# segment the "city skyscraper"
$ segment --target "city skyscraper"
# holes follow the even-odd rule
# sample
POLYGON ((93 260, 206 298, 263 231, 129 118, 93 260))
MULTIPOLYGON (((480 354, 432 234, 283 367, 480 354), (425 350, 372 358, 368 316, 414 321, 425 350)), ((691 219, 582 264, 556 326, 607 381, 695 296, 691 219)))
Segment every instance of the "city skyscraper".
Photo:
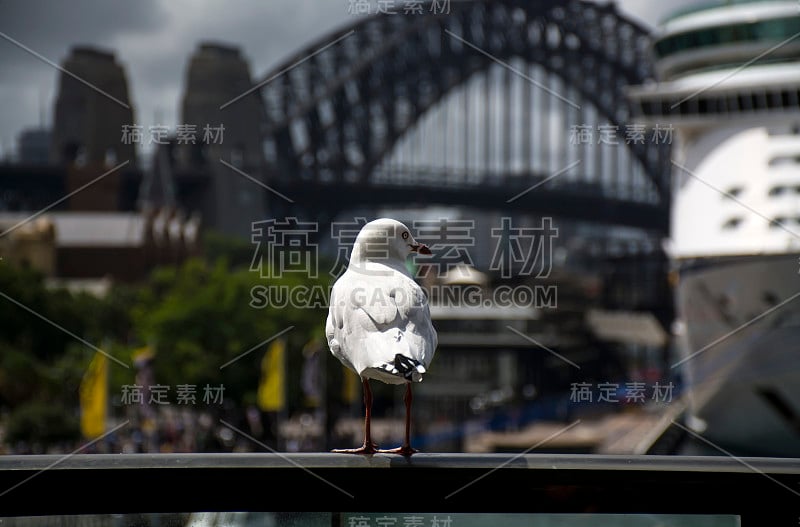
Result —
POLYGON ((115 165, 126 160, 132 165, 136 164, 135 144, 121 141, 122 126, 134 124, 134 112, 130 101, 127 77, 122 65, 117 62, 114 53, 90 47, 74 47, 62 66, 54 115, 51 154, 51 161, 60 164, 75 162, 84 165, 96 163, 115 165))
POLYGON ((261 127, 264 113, 263 104, 258 90, 243 96, 253 85, 248 64, 241 54, 238 48, 217 43, 202 43, 191 58, 186 71, 186 82, 181 111, 181 124, 184 134, 178 129, 176 136, 178 165, 184 167, 203 167, 210 178, 202 209, 205 224, 228 234, 249 236, 251 223, 264 219, 265 209, 262 189, 238 171, 258 180, 264 168, 261 127))

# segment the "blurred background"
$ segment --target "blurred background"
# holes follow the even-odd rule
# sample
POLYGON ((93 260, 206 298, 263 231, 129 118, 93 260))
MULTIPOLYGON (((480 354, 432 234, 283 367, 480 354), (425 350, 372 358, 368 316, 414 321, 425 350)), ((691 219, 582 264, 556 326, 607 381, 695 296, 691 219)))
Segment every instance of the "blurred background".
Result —
MULTIPOLYGON (((800 20, 796 1, 648 1, 256 2, 63 2, 36 0, 0 4, 0 453, 322 451, 359 444, 363 425, 360 381, 329 353, 324 333, 329 287, 344 268, 357 231, 366 221, 386 215, 405 222, 434 255, 409 260, 409 268, 427 291, 440 345, 426 381, 415 388, 412 444, 423 452, 693 453, 798 456, 797 319, 789 304, 797 291, 796 196, 776 204, 747 194, 794 195, 800 186, 797 45, 800 20), (747 185, 776 177, 784 191, 747 185)), ((375 383, 374 438, 383 446, 400 444, 403 428, 402 390, 375 383)))

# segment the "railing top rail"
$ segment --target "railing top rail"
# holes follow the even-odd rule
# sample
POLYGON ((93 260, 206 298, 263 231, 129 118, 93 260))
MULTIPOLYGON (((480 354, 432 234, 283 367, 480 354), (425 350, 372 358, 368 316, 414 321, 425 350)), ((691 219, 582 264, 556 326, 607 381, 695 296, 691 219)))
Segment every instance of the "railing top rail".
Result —
POLYGON ((358 512, 401 513, 406 512, 507 514, 511 513, 678 514, 717 514, 739 516, 742 525, 764 525, 767 518, 776 525, 796 524, 800 501, 800 459, 661 456, 627 456, 548 454, 417 454, 409 459, 393 455, 357 456, 331 453, 281 454, 238 453, 234 454, 83 454, 63 456, 0 456, 0 517, 246 511, 312 511, 332 513, 341 522, 342 514, 358 512))
POLYGON ((0 471, 41 470, 166 469, 192 468, 197 469, 233 469, 244 468, 267 469, 293 467, 337 469, 384 468, 467 469, 494 469, 498 468, 543 470, 629 471, 737 473, 800 474, 800 458, 772 458, 764 457, 734 458, 725 456, 601 455, 571 454, 455 454, 418 453, 410 458, 395 455, 379 454, 371 456, 323 453, 238 453, 164 454, 79 454, 67 456, 51 455, 14 455, 0 456, 0 471))

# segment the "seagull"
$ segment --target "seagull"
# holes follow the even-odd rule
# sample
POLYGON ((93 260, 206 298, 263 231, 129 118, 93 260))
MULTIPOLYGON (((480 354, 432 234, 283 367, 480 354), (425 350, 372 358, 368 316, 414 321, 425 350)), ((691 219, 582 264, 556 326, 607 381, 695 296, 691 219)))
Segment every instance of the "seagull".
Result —
POLYGON ((437 333, 433 326, 425 292, 413 279, 404 262, 410 253, 432 254, 427 245, 417 243, 404 223, 388 218, 380 218, 364 225, 356 238, 347 269, 333 286, 326 326, 326 335, 330 350, 344 365, 357 373, 362 381, 365 410, 364 442, 361 448, 334 450, 334 452, 359 454, 394 453, 409 456, 416 452, 410 445, 410 418, 412 399, 412 383, 421 382, 433 358, 438 341, 437 333), (402 446, 391 450, 379 450, 371 440, 370 425, 372 397, 369 379, 375 379, 388 384, 405 384, 405 434, 402 446))

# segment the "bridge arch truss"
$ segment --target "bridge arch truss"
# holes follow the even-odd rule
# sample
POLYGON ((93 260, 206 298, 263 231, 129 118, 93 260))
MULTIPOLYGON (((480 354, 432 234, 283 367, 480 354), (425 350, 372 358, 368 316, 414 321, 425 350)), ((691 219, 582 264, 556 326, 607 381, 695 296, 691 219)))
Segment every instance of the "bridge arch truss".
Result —
MULTIPOLYGON (((382 203, 427 202, 553 213, 580 220, 642 228, 662 234, 668 231, 670 195, 670 145, 666 138, 655 142, 649 134, 642 141, 624 136, 632 121, 632 107, 626 97, 627 86, 643 84, 654 77, 647 29, 619 13, 614 5, 582 1, 469 0, 451 3, 450 13, 378 15, 364 18, 321 39, 293 55, 265 76, 260 91, 265 108, 264 153, 267 165, 265 181, 280 192, 334 213, 354 202, 372 198, 382 203), (590 119, 610 125, 622 154, 636 170, 609 161, 607 150, 597 147, 580 150, 590 154, 571 167, 576 152, 564 148, 563 159, 545 160, 522 148, 523 166, 515 171, 500 164, 476 177, 454 181, 434 170, 424 183, 403 184, 403 178, 386 177, 388 163, 397 156, 403 139, 420 130, 424 119, 461 90, 463 102, 471 100, 467 87, 482 75, 487 86, 485 111, 500 100, 499 114, 522 113, 522 123, 512 135, 502 118, 484 137, 497 136, 498 151, 485 155, 502 159, 514 141, 530 146, 553 140, 551 130, 543 130, 543 114, 562 113, 561 123, 581 127, 590 119), (496 96, 488 100, 490 78, 497 78, 496 96), (510 98, 521 89, 523 104, 512 107, 510 98), (569 167, 570 177, 554 178, 559 167, 569 167)), ((565 138, 575 131, 561 130, 565 138)))

